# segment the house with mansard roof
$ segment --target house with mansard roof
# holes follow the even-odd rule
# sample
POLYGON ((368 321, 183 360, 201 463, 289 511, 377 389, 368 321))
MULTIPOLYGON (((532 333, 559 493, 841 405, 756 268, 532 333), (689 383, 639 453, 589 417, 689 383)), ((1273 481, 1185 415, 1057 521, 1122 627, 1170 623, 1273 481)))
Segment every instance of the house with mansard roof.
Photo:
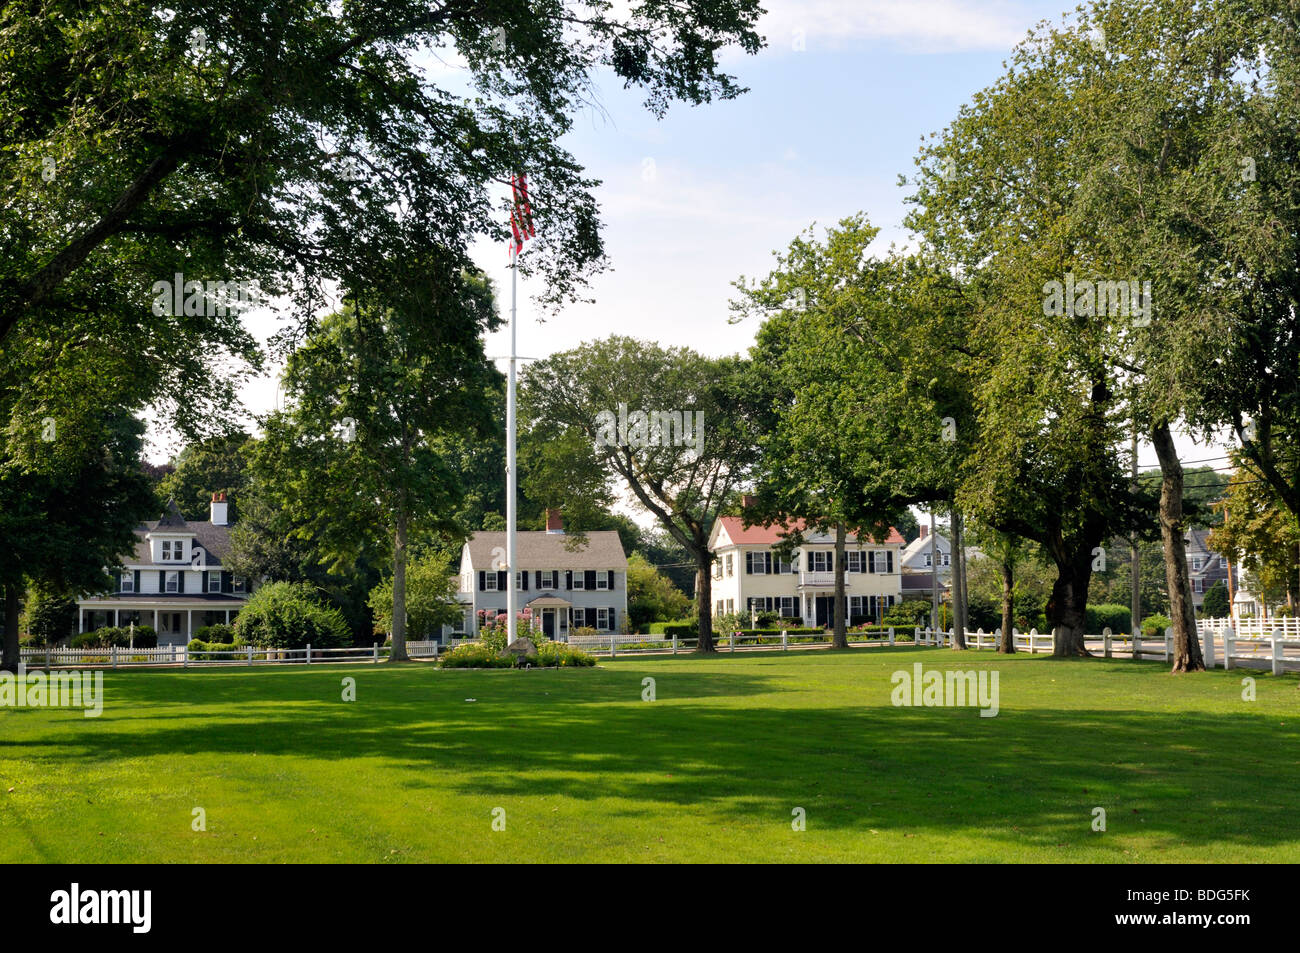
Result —
POLYGON ((226 564, 230 549, 229 502, 224 493, 213 493, 208 521, 186 522, 173 500, 160 518, 137 527, 135 548, 112 573, 117 585, 109 592, 84 596, 79 600, 78 631, 85 632, 106 626, 147 625, 157 630, 159 645, 187 643, 202 625, 231 622, 246 602, 252 587, 251 581, 233 573, 226 564))
MULTIPOLYGON (((575 547, 564 531, 559 510, 549 510, 546 531, 516 532, 516 582, 518 608, 528 609, 546 638, 564 642, 573 629, 586 627, 605 632, 619 632, 627 617, 627 560, 619 535, 614 531, 587 532, 585 544, 575 547)), ((466 613, 458 631, 470 636, 477 633, 484 619, 506 613, 508 576, 505 568, 506 532, 477 532, 463 545, 459 576, 459 599, 466 613)))
MULTIPOLYGON (((835 569, 835 534, 807 529, 803 521, 769 526, 745 526, 741 516, 728 516, 717 519, 710 535, 709 547, 715 558, 711 588, 715 615, 770 611, 808 626, 829 627, 833 621, 835 569), (797 530, 802 534, 802 544, 795 548, 788 560, 774 550, 797 530)), ((887 609, 902 600, 901 554, 906 541, 895 527, 880 539, 850 531, 847 535, 845 578, 846 619, 850 625, 880 621, 887 609)))

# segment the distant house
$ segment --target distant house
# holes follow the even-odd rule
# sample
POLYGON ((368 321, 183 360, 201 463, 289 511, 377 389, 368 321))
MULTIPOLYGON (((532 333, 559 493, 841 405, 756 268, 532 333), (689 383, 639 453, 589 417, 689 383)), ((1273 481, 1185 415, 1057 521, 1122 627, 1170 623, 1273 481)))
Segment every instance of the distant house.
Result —
POLYGON ((951 543, 947 537, 936 532, 931 538, 928 526, 921 525, 919 537, 904 547, 901 558, 903 600, 932 600, 936 576, 939 582, 941 602, 950 592, 951 569, 951 543))
POLYGON ((78 632, 92 631, 105 626, 148 625, 157 630, 159 645, 187 643, 199 627, 219 622, 230 622, 245 604, 252 585, 222 564, 228 558, 230 527, 226 495, 213 493, 207 522, 186 522, 173 500, 159 519, 136 528, 137 546, 114 571, 115 587, 109 592, 79 598, 78 632))
MULTIPOLYGON (((627 559, 618 533, 611 531, 589 532, 586 544, 571 551, 559 511, 550 510, 546 531, 516 532, 516 581, 518 609, 529 609, 547 638, 564 641, 573 629, 586 627, 606 632, 618 632, 627 614, 627 559)), ((477 634, 481 621, 506 612, 508 575, 502 568, 506 552, 506 532, 476 532, 463 546, 459 577, 459 599, 466 613, 460 626, 445 628, 444 633, 477 634)))
MULTIPOLYGON (((782 525, 746 527, 741 517, 719 517, 710 535, 709 548, 715 555, 712 588, 714 614, 749 614, 752 609, 799 620, 806 626, 829 626, 833 623, 834 601, 835 551, 834 534, 806 530, 803 521, 782 525), (781 558, 773 549, 795 530, 803 530, 803 544, 794 549, 789 560, 781 558)), ((900 566, 904 538, 892 527, 882 540, 848 532, 845 556, 846 618, 851 625, 880 620, 889 607, 901 601, 900 566)))
POLYGON ((1239 568, 1231 566, 1232 582, 1229 586, 1230 558, 1213 550, 1208 543, 1209 529, 1192 528, 1185 536, 1186 555, 1193 601, 1198 612, 1203 608, 1204 594, 1217 582, 1222 582, 1235 592, 1238 604, 1237 611, 1246 614, 1258 614, 1260 608, 1253 604, 1258 600, 1246 591, 1239 568))

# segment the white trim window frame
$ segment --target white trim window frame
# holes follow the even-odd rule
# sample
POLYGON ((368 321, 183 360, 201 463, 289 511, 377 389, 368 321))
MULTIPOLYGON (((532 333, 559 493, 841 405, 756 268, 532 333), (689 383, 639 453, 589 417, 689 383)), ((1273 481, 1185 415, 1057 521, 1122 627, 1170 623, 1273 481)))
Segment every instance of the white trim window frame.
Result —
POLYGON ((232 577, 232 589, 233 593, 242 594, 246 593, 247 587, 245 577, 237 575, 232 577))
POLYGON ((552 589, 556 588, 555 571, 551 570, 543 570, 541 573, 541 589, 552 589))
POLYGON ((809 572, 831 572, 831 553, 824 550, 815 550, 809 553, 809 572))
POLYGON ((604 570, 598 570, 596 574, 596 589, 602 591, 607 591, 610 589, 608 571, 604 570))
POLYGON ((499 578, 496 571, 487 570, 484 579, 484 591, 498 591, 498 584, 499 578))
POLYGON ((209 570, 206 574, 206 591, 210 593, 221 591, 221 570, 209 570))
POLYGON ((125 570, 120 573, 119 587, 119 591, 123 593, 134 593, 134 572, 130 570, 125 570))
POLYGON ((164 579, 164 592, 169 593, 179 593, 179 571, 166 571, 164 579))

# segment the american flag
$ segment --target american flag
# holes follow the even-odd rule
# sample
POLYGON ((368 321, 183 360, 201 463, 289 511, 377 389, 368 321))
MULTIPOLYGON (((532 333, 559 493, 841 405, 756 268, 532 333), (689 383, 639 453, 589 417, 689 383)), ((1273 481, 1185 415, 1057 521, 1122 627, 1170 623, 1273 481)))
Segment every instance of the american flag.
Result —
POLYGON ((511 226, 515 242, 513 253, 517 256, 522 249, 524 241, 535 236, 528 194, 526 176, 523 172, 511 178, 513 197, 513 205, 511 213, 511 226))

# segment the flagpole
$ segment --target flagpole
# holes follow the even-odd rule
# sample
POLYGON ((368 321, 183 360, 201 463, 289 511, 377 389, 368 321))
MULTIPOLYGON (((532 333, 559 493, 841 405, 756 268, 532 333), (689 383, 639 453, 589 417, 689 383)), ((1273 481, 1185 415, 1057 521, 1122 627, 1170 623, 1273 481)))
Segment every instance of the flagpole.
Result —
POLYGON ((515 248, 511 266, 512 278, 512 295, 510 319, 510 348, 507 399, 507 543, 506 550, 507 572, 507 647, 517 640, 516 539, 516 321, 518 248, 515 248))

